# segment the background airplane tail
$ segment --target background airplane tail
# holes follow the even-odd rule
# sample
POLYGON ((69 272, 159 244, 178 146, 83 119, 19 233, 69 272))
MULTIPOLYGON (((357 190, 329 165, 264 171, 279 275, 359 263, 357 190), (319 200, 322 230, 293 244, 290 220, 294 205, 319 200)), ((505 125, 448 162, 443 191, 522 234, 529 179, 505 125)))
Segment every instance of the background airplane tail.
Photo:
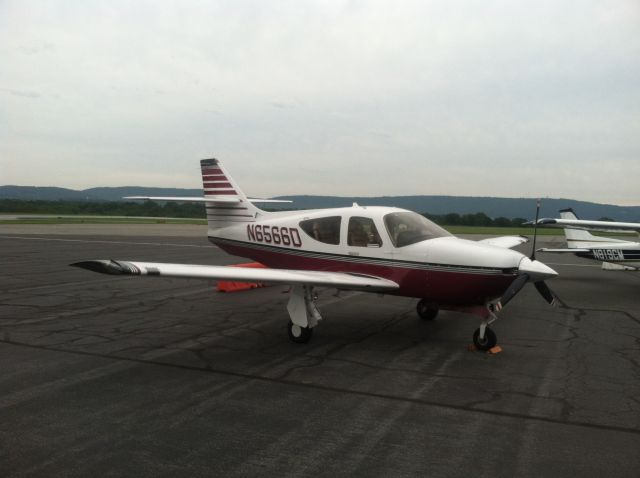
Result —
POLYGON ((207 198, 206 211, 209 229, 216 229, 247 222, 255 222, 257 214, 262 212, 247 197, 228 173, 219 160, 215 159, 204 159, 200 161, 202 174, 204 198, 207 198))
MULTIPOLYGON (((580 248, 584 246, 583 242, 592 242, 602 240, 585 230, 568 228, 564 227, 564 232, 567 242, 567 246, 570 248, 580 248)), ((559 211, 561 219, 577 220, 578 218, 572 209, 564 209, 559 211)))

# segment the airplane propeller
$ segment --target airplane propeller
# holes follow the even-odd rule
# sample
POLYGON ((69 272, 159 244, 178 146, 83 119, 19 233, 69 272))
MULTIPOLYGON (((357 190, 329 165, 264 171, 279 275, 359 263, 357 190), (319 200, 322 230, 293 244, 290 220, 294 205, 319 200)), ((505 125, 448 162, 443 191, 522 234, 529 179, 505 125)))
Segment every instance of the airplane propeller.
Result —
POLYGON ((544 281, 537 281, 539 282, 534 282, 534 286, 546 301, 551 305, 555 305, 556 301, 556 297, 544 281))
POLYGON ((506 305, 524 286, 528 282, 532 282, 536 289, 545 300, 551 305, 555 305, 556 297, 544 281, 545 278, 550 278, 558 275, 555 271, 544 264, 535 259, 537 232, 537 225, 540 207, 540 201, 538 198, 536 209, 536 218, 534 224, 534 234, 531 254, 529 258, 524 257, 519 266, 519 275, 501 297, 500 302, 502 306, 506 305))

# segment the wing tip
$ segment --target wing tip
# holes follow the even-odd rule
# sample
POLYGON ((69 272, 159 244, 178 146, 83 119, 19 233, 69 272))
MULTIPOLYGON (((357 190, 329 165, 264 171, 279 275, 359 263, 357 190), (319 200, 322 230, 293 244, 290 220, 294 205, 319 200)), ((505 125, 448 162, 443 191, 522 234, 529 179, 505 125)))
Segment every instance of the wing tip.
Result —
POLYGON ((76 267, 100 273, 107 274, 117 275, 126 274, 125 269, 117 261, 111 260, 91 260, 87 261, 82 261, 69 264, 72 267, 76 267))

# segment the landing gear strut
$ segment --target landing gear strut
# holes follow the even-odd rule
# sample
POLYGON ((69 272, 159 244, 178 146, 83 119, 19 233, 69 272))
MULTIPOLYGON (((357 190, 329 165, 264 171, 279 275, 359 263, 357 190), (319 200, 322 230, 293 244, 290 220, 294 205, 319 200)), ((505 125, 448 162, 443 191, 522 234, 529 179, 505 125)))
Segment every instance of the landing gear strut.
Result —
POLYGON ((482 351, 487 351, 496 346, 497 342, 497 337, 494 331, 488 326, 498 318, 494 312, 500 308, 500 303, 488 303, 486 306, 485 312, 482 317, 481 326, 473 333, 473 341, 476 348, 482 351))
POLYGON ((322 318, 315 304, 315 297, 313 293, 313 287, 306 285, 294 285, 291 290, 289 300, 287 307, 291 320, 288 326, 288 333, 290 340, 296 343, 307 343, 313 335, 313 329, 322 318))

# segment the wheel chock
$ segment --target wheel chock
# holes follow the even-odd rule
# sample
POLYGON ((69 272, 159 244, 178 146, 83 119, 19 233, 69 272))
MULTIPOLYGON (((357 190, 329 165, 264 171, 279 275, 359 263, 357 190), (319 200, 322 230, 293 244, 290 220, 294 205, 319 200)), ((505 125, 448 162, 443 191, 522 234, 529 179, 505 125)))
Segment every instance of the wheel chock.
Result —
MULTIPOLYGON (((503 350, 501 347, 496 345, 487 351, 486 353, 490 355, 494 355, 502 352, 503 350)), ((466 349, 470 352, 473 352, 478 351, 477 347, 473 344, 468 344, 466 349)))
MULTIPOLYGON (((246 282, 230 281, 220 280, 217 284, 217 292, 233 292, 253 289, 256 288, 266 287, 267 285, 263 283, 254 283, 246 282)), ((262 264, 257 262, 247 263, 233 265, 233 267, 258 268, 266 268, 266 266, 262 264)))

